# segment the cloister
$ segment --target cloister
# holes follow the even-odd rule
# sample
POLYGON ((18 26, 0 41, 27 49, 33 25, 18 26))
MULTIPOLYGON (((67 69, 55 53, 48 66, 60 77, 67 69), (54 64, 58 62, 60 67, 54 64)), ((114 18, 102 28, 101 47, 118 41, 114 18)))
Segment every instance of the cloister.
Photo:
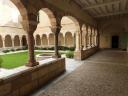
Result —
MULTIPOLYGON (((128 75, 127 65, 128 35, 128 12, 127 10, 128 0, 76 0, 4 0, 0 0, 1 4, 7 4, 13 8, 19 11, 18 19, 17 23, 11 20, 0 26, 0 53, 6 55, 6 53, 1 53, 7 50, 20 50, 24 52, 24 47, 26 49, 28 60, 25 65, 12 69, 6 69, 5 68, 6 72, 0 70, 0 96, 60 96, 127 96, 128 94, 126 86, 128 85, 127 81, 128 81, 127 75, 128 75), (68 48, 72 48, 74 57, 72 60, 62 56, 64 55, 60 52, 60 47, 68 48), (46 51, 45 56, 51 47, 53 53, 50 57, 44 56, 43 58, 43 54, 38 55, 40 59, 38 60, 36 53, 38 50, 35 49, 40 49, 39 53, 46 51), (46 88, 46 92, 41 90, 40 95, 36 94, 39 89, 45 86, 49 86, 49 83, 54 86, 46 88), (54 81, 58 83, 54 84, 54 81), (57 79, 60 78, 60 80, 57 79)), ((1 67, 1 70, 5 69, 1 67)))

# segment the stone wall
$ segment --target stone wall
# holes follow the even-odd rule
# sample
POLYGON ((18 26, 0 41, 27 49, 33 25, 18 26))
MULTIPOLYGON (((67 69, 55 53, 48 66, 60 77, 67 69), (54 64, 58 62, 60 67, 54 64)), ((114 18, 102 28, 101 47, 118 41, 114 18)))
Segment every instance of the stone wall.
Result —
POLYGON ((16 74, 12 76, 4 78, 0 80, 0 96, 29 96, 29 93, 31 93, 38 88, 39 88, 46 84, 52 80, 56 77, 63 73, 65 70, 65 59, 58 59, 56 60, 51 62, 43 65, 39 65, 35 67, 28 69, 22 72, 16 74))
POLYGON ((77 60, 83 60, 87 58, 92 55, 98 51, 98 47, 95 47, 85 50, 78 51, 74 53, 74 58, 77 60))

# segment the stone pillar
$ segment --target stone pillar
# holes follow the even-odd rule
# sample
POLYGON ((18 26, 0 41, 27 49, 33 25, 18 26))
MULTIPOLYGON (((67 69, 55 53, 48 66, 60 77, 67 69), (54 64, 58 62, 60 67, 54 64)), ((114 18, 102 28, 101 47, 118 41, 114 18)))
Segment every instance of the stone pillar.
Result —
POLYGON ((20 41, 20 47, 24 47, 22 45, 22 37, 19 37, 20 41))
POLYGON ((80 36, 79 32, 76 32, 76 47, 75 51, 80 51, 80 36))
POLYGON ((41 43, 41 47, 43 47, 43 45, 42 36, 40 36, 41 43))
POLYGON ((12 39, 12 48, 14 48, 15 47, 14 42, 14 36, 12 39))
POLYGON ((59 45, 58 41, 59 35, 61 28, 61 26, 57 26, 55 30, 57 31, 54 32, 55 38, 54 37, 55 41, 55 45, 54 47, 55 49, 55 53, 53 57, 58 58, 62 57, 61 56, 59 53, 58 46, 59 45))
POLYGON ((34 39, 33 32, 28 32, 27 37, 28 35, 28 49, 29 57, 29 61, 27 65, 27 66, 32 67, 38 65, 38 62, 36 62, 34 54, 34 39))
POLYGON ((64 34, 64 45, 66 48, 66 39, 64 34))
POLYGON ((87 48, 86 43, 86 34, 84 34, 84 39, 83 37, 84 41, 84 50, 86 50, 86 46, 87 48))
POLYGON ((5 38, 2 38, 3 44, 3 48, 7 47, 5 45, 5 38))
POLYGON ((83 50, 84 45, 83 47, 82 42, 83 37, 82 34, 83 36, 82 31, 81 29, 80 34, 80 50, 83 50))
POLYGON ((47 36, 48 43, 47 47, 51 47, 50 46, 49 36, 47 36))
POLYGON ((34 37, 35 45, 34 43, 35 47, 37 47, 36 36, 34 37))

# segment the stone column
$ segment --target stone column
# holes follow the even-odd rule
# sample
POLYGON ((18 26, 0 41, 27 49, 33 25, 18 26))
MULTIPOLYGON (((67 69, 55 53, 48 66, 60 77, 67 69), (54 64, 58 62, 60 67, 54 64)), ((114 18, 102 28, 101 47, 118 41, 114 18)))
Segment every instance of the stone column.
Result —
POLYGON ((40 36, 41 43, 41 47, 43 47, 43 45, 42 36, 40 36))
POLYGON ((34 54, 34 39, 33 32, 28 32, 27 37, 28 35, 28 49, 29 57, 29 61, 27 65, 27 66, 32 67, 38 65, 38 62, 36 62, 34 54))
POLYGON ((48 43, 47 47, 50 47, 49 35, 47 37, 48 43))
POLYGON ((84 34, 84 50, 86 50, 86 34, 84 34))
POLYGON ((20 41, 20 47, 22 48, 23 47, 22 44, 22 37, 19 37, 20 41))
POLYGON ((57 26, 56 29, 53 29, 57 31, 54 32, 55 38, 54 37, 55 41, 55 45, 54 47, 55 49, 55 53, 53 57, 58 58, 62 57, 61 56, 59 53, 58 47, 59 43, 58 45, 58 39, 61 28, 61 26, 57 26))
POLYGON ((76 47, 75 51, 80 51, 80 36, 79 32, 76 32, 76 47))
POLYGON ((3 44, 3 48, 7 47, 5 45, 5 38, 2 38, 3 44))
POLYGON ((36 36, 34 37, 35 45, 34 43, 35 47, 39 47, 37 45, 36 39, 36 36))
POLYGON ((14 41, 14 36, 12 39, 12 48, 16 47, 15 46, 14 41))
POLYGON ((81 30, 80 35, 80 50, 83 50, 84 45, 83 47, 82 42, 83 36, 81 35, 83 35, 81 30))

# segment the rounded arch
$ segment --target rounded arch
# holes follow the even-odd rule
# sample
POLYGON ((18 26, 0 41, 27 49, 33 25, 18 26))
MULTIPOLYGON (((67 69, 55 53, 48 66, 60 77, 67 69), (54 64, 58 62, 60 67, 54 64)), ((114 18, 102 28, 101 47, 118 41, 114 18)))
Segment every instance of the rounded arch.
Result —
POLYGON ((65 37, 65 45, 68 47, 73 47, 74 45, 74 41, 73 43, 74 40, 71 32, 66 32, 65 37))
POLYGON ((15 48, 16 46, 20 46, 20 40, 18 35, 17 34, 14 38, 14 44, 15 48))
POLYGON ((50 20, 51 26, 56 26, 56 19, 54 15, 52 10, 48 8, 43 8, 42 10, 47 14, 50 20))
POLYGON ((41 39, 39 34, 37 34, 36 37, 36 45, 39 46, 41 45, 41 39))
POLYGON ((0 36, 0 48, 4 47, 3 46, 3 42, 1 34, 0 36))
POLYGON ((53 33, 50 33, 49 36, 49 45, 52 46, 56 43, 53 41, 55 41, 54 38, 55 38, 53 33))
POLYGON ((42 36, 42 43, 43 47, 47 47, 48 45, 48 41, 47 36, 48 35, 44 34, 42 36))
MULTIPOLYGON (((26 30, 28 27, 29 26, 28 13, 27 10, 24 5, 20 0, 10 0, 17 7, 21 15, 22 18, 22 25, 24 29, 26 30)), ((9 0, 8 0, 9 1, 9 0)))
POLYGON ((47 8, 41 8, 38 13, 38 16, 39 24, 38 24, 41 28, 42 26, 41 22, 42 23, 44 23, 44 21, 47 25, 47 26, 51 27, 52 26, 56 26, 56 19, 51 9, 47 8), (45 17, 45 18, 44 19, 44 17, 45 17), (46 20, 47 20, 47 21, 46 22, 46 20))
POLYGON ((12 39, 10 35, 6 35, 5 38, 5 47, 12 47, 12 39))
POLYGON ((69 29, 67 31, 74 31, 74 32, 79 32, 80 29, 80 26, 78 20, 75 17, 72 17, 72 16, 63 16, 61 20, 61 26, 62 26, 62 30, 66 29, 67 28, 69 29), (67 26, 66 26, 67 25, 67 26), (70 25, 70 26, 69 25, 70 25), (72 27, 72 28, 71 28, 72 27), (70 30, 69 30, 70 29, 70 30))
POLYGON ((59 46, 64 46, 64 37, 62 33, 59 33, 59 46))
POLYGON ((27 46, 27 39, 25 35, 23 35, 22 38, 22 46, 27 46))

